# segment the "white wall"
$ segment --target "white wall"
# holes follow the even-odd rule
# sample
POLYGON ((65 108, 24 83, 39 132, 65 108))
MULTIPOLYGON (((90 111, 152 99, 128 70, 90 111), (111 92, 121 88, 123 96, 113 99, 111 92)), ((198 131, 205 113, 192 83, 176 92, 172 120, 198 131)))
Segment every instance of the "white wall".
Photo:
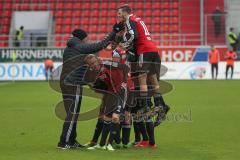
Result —
POLYGON ((12 26, 16 29, 20 28, 20 26, 24 26, 24 29, 27 30, 48 30, 49 26, 49 22, 50 12, 46 11, 17 11, 13 13, 15 18, 14 26, 12 26))

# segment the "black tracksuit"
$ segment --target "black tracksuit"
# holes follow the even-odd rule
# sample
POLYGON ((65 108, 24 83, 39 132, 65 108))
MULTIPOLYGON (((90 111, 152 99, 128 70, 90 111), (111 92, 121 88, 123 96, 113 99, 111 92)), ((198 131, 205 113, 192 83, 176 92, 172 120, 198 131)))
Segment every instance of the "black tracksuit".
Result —
POLYGON ((92 54, 97 52, 104 48, 112 41, 115 36, 115 32, 111 32, 104 40, 97 43, 90 43, 84 42, 80 40, 76 37, 71 38, 67 43, 67 46, 64 51, 63 58, 62 73, 61 71, 60 84, 65 110, 67 115, 66 116, 61 135, 60 139, 60 143, 66 143, 70 145, 74 143, 77 135, 76 130, 77 121, 80 110, 82 95, 82 86, 87 82, 95 80, 92 72, 85 67, 83 62, 84 58, 87 54, 92 54))

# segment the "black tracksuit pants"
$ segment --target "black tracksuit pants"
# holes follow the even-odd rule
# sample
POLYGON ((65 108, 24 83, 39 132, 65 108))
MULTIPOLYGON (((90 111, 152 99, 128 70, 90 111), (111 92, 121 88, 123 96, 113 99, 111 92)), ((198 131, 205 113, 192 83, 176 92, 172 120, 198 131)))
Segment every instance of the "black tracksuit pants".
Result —
MULTIPOLYGON (((82 97, 82 93, 83 87, 79 85, 73 87, 71 87, 72 91, 72 94, 63 94, 64 108, 65 106, 66 116, 65 121, 63 125, 62 131, 60 139, 60 143, 66 143, 70 144, 70 145, 74 143, 77 136, 76 130, 77 126, 78 115, 79 115, 82 97)), ((70 89, 69 87, 68 90, 70 89)))

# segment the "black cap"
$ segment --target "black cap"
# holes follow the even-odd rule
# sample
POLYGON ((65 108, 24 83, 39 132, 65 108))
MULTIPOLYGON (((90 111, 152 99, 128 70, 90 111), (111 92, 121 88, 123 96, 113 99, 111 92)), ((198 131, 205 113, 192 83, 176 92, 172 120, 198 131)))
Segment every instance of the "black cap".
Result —
POLYGON ((87 37, 87 34, 84 30, 80 29, 75 29, 72 33, 73 36, 79 38, 81 40, 82 40, 87 37))

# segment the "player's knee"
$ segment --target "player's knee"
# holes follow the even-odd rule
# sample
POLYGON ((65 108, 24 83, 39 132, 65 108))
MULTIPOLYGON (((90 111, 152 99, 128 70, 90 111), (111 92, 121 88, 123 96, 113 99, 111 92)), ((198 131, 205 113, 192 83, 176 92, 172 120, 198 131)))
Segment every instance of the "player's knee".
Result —
POLYGON ((108 116, 104 116, 103 119, 105 121, 111 121, 112 119, 112 118, 108 116))
POLYGON ((119 122, 119 115, 114 113, 112 116, 112 122, 117 123, 119 122))

